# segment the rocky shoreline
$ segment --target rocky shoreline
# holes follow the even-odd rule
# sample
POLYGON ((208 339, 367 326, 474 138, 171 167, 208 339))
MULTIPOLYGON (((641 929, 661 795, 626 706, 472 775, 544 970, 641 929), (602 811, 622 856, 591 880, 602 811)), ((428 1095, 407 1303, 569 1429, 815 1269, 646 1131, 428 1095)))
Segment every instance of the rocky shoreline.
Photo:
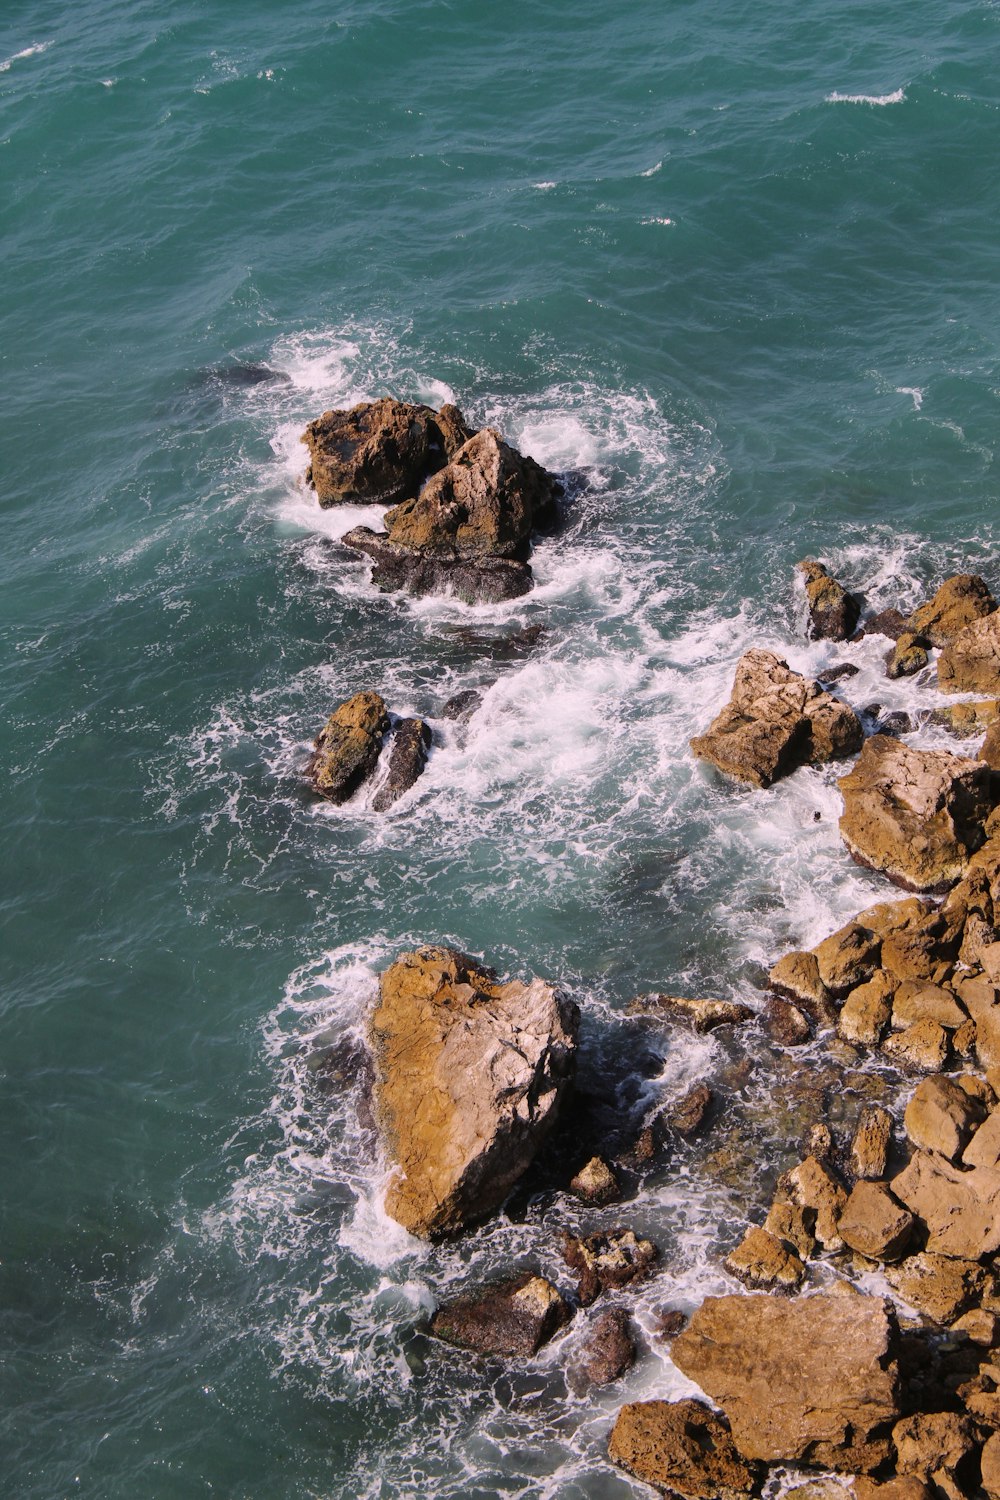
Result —
MULTIPOLYGON (((935 668, 940 690, 997 697, 926 713, 958 736, 984 735, 977 757, 909 747, 897 738, 915 719, 879 720, 874 704, 855 711, 839 694, 855 670, 847 662, 810 682, 771 651, 752 649, 738 663, 731 698, 690 749, 726 777, 760 789, 804 766, 854 759, 840 783, 845 854, 911 894, 872 905, 811 949, 774 956, 764 1007, 660 993, 635 1000, 625 1025, 734 1029, 759 1019, 782 1054, 825 1039, 833 1088, 871 1053, 900 1081, 912 1078, 901 1121, 877 1099, 866 1103, 847 1138, 816 1110, 801 1159, 780 1177, 771 1201, 724 1258, 723 1270, 747 1290, 705 1300, 689 1319, 665 1308, 659 1331, 675 1365, 709 1398, 625 1404, 608 1439, 612 1462, 662 1493, 700 1500, 758 1494, 774 1464, 838 1474, 788 1490, 804 1500, 1000 1496, 1000 1051, 1000 611, 982 578, 957 574, 918 610, 870 615, 819 561, 800 563, 811 637, 846 641, 883 633, 889 680, 935 668)), ((656 1110, 632 1139, 595 1141, 573 1086, 579 1012, 545 980, 503 982, 480 962, 450 948, 429 945, 403 955, 384 972, 367 1028, 371 1059, 366 1103, 389 1171, 383 1208, 411 1233, 430 1239, 457 1235, 496 1212, 525 1175, 546 1168, 550 1184, 596 1210, 628 1199, 670 1139, 713 1129, 714 1091, 702 1083, 669 1111, 656 1110)), ((344 543, 375 558, 375 586, 447 591, 475 601, 514 598, 531 587, 530 538, 555 518, 559 483, 488 428, 474 434, 455 407, 412 407, 389 399, 321 417, 305 433, 319 503, 388 503, 384 533, 355 527, 344 543)), ((575 1322, 566 1382, 578 1395, 620 1379, 640 1352, 628 1305, 632 1289, 658 1274, 659 1248, 628 1225, 602 1222, 587 1233, 560 1232, 561 1259, 577 1281, 571 1293, 530 1269, 439 1303, 429 1333, 478 1356, 524 1361, 575 1322)), ((369 784, 371 810, 384 811, 417 781, 433 742, 425 720, 397 718, 370 689, 338 706, 318 736, 306 771, 316 794, 340 802, 369 784)), ((475 702, 444 706, 444 717, 465 717, 475 702)))

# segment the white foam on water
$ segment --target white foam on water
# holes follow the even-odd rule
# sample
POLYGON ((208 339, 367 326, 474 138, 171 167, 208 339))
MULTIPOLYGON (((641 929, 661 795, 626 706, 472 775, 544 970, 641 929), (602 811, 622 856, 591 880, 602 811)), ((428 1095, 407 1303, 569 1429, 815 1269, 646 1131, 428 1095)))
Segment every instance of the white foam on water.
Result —
POLYGON ((674 220, 668 217, 647 217, 639 221, 643 226, 653 225, 670 226, 674 224, 674 220))
POLYGON ((907 395, 912 398, 914 410, 918 411, 922 408, 924 397, 924 393, 921 389, 913 387, 896 387, 896 392, 900 394, 907 395))
POLYGON ((40 43, 34 43, 10 56, 6 59, 0 62, 0 74, 9 71, 14 63, 19 62, 44 53, 52 46, 51 40, 40 43))
POLYGON ((649 178, 657 174, 662 169, 663 161, 659 160, 651 167, 641 172, 639 175, 645 178, 649 178))
POLYGON ((883 95, 853 94, 842 93, 835 91, 825 97, 827 103, 844 103, 859 104, 877 107, 883 107, 904 102, 906 97, 904 89, 900 87, 892 92, 883 95))
POLYGON ((549 191, 558 186, 557 182, 552 180, 542 180, 532 184, 533 188, 539 191, 549 191))

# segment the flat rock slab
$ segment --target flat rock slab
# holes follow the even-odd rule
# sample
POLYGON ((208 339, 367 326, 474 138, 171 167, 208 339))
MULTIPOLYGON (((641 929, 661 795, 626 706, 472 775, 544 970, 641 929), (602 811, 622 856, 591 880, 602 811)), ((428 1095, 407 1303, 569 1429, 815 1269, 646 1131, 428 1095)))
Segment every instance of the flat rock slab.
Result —
POLYGON ((431 1332, 443 1340, 478 1353, 512 1358, 530 1357, 570 1320, 571 1310, 555 1287, 543 1277, 527 1273, 516 1278, 484 1288, 480 1292, 444 1303, 432 1317, 431 1332))
POLYGON ((704 734, 691 740, 692 752, 727 774, 756 787, 766 787, 806 763, 815 764, 854 753, 862 746, 863 730, 852 709, 832 697, 817 684, 792 671, 782 659, 772 652, 754 649, 744 654, 737 666, 731 698, 704 734))
POLYGON ((875 735, 867 741, 853 770, 838 781, 845 804, 839 827, 846 847, 859 864, 883 872, 903 888, 923 892, 944 891, 960 879, 973 853, 985 841, 984 825, 995 804, 988 766, 947 752, 915 750, 886 735, 875 735))
POLYGON ((451 1233, 494 1212, 526 1169, 552 1126, 573 1079, 578 1009, 544 981, 500 983, 492 971, 452 949, 427 946, 404 955, 381 975, 378 1003, 368 1023, 375 1063, 374 1110, 385 1152, 396 1167, 386 1191, 385 1211, 414 1234, 432 1238, 451 1233))
POLYGON ((688 1328, 675 1339, 671 1352, 675 1364, 725 1410, 738 1451, 751 1460, 805 1462, 849 1472, 870 1472, 889 1455, 888 1427, 899 1417, 898 1372, 894 1357, 894 1324, 885 1304, 875 1297, 822 1295, 786 1299, 760 1295, 708 1298, 694 1315, 688 1328))
POLYGON ((609 1441, 609 1455, 614 1463, 642 1481, 683 1500, 737 1500, 756 1492, 762 1475, 760 1467, 740 1455, 722 1419, 704 1404, 689 1399, 676 1402, 652 1401, 627 1404, 620 1411, 609 1441))

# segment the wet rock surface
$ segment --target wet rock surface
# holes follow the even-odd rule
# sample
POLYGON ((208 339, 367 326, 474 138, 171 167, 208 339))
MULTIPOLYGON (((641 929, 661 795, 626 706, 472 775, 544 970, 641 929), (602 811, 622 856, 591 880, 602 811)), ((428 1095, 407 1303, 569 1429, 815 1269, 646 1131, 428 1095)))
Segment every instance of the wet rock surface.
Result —
POLYGON ((323 507, 342 503, 393 504, 416 491, 427 477, 438 470, 472 434, 455 406, 444 406, 438 414, 426 406, 384 398, 378 401, 329 411, 308 425, 302 439, 309 451, 311 460, 307 481, 323 507))
POLYGON ((859 618, 860 608, 858 600, 844 589, 837 579, 831 576, 823 564, 807 558, 796 565, 803 579, 809 608, 809 636, 814 639, 848 640, 853 634, 859 618))
POLYGON ((376 1071, 373 1100, 384 1149, 396 1168, 385 1194, 385 1210, 412 1233, 430 1238, 450 1234, 494 1211, 529 1165, 556 1121, 559 1107, 571 1088, 578 1021, 577 1009, 543 981, 500 983, 493 972, 451 948, 427 947, 405 954, 381 975, 378 1002, 368 1024, 376 1071))
POLYGON ((485 1288, 480 1292, 448 1301, 440 1307, 431 1320, 431 1331, 436 1337, 477 1353, 512 1358, 530 1358, 570 1320, 571 1310, 555 1287, 543 1277, 526 1273, 513 1279, 485 1288))
POLYGON ((563 1257, 569 1267, 578 1273, 578 1297, 581 1305, 589 1305, 604 1291, 623 1288, 648 1276, 659 1259, 659 1250, 653 1243, 636 1235, 632 1229, 613 1229, 578 1237, 567 1234, 563 1236, 563 1257))
POLYGON ((592 1389, 602 1387, 620 1378, 635 1363, 636 1347, 631 1333, 628 1315, 623 1308, 610 1308, 598 1314, 589 1321, 581 1342, 567 1366, 567 1380, 572 1390, 579 1394, 585 1394, 592 1389))
POLYGON ((375 692, 360 692, 338 707, 327 721, 314 742, 314 751, 305 771, 314 789, 327 800, 338 804, 346 801, 373 772, 381 753, 383 737, 389 726, 389 714, 384 700, 375 692))
POLYGON ((371 806, 374 811, 385 811, 413 786, 425 768, 432 743, 432 732, 429 725, 421 718, 400 719, 394 726, 389 747, 387 774, 372 799, 371 806))

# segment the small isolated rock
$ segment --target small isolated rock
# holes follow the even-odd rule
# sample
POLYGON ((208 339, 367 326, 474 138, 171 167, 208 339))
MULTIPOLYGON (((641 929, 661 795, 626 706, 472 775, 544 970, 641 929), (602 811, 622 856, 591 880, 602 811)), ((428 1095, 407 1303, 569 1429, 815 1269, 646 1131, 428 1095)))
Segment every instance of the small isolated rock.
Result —
POLYGON ((846 925, 825 939, 812 950, 816 958, 820 978, 830 994, 835 997, 844 995, 856 986, 872 979, 879 966, 882 939, 871 930, 854 921, 846 925))
POLYGON ((792 1201, 801 1207, 813 1210, 815 1214, 815 1236, 820 1245, 829 1252, 843 1249, 843 1241, 838 1230, 839 1220, 847 1201, 847 1193, 828 1168, 814 1156, 810 1156, 782 1177, 781 1186, 787 1190, 792 1201))
POLYGON ((598 1206, 615 1201, 622 1195, 617 1177, 601 1157, 593 1156, 573 1178, 570 1183, 570 1190, 585 1202, 598 1206))
POLYGON ((358 693, 335 710, 314 741, 314 752, 306 766, 306 774, 317 792, 329 801, 340 804, 346 801, 373 772, 380 754, 384 735, 389 726, 389 715, 384 701, 378 693, 366 691, 358 693))
POLYGON ((628 1316, 622 1308, 611 1308, 593 1318, 586 1329, 582 1342, 567 1367, 567 1377, 571 1390, 582 1396, 592 1389, 602 1387, 621 1377, 635 1361, 635 1344, 631 1334, 628 1316))
POLYGON ((938 686, 946 692, 977 692, 992 694, 1000 693, 1000 616, 995 612, 966 625, 942 651, 938 660, 938 686))
POLYGON ((806 1015, 793 1003, 779 996, 772 996, 768 1003, 766 1013, 766 1028, 771 1040, 781 1046, 798 1046, 808 1041, 812 1034, 812 1027, 806 1015))
POLYGON ((902 1257, 911 1238, 915 1222, 912 1214, 898 1203, 884 1184, 862 1180, 857 1183, 849 1196, 838 1223, 839 1235, 848 1247, 871 1260, 892 1262, 902 1257))
POLYGON ((864 733, 854 711, 793 671, 775 653, 752 649, 742 657, 737 667, 731 699, 704 734, 690 741, 693 753, 729 775, 757 787, 766 787, 803 764, 822 762, 853 753, 860 747, 864 733))
POLYGON ((606 1232, 598 1232, 580 1238, 565 1234, 563 1238, 563 1256, 565 1261, 579 1276, 578 1295, 581 1305, 589 1305, 604 1291, 623 1287, 648 1275, 659 1257, 658 1248, 648 1240, 638 1238, 632 1230, 616 1229, 606 1232))
POLYGON ((665 1110, 663 1118, 675 1130, 686 1137, 695 1134, 704 1122, 714 1097, 710 1088, 704 1084, 698 1084, 693 1087, 679 1100, 665 1110))
POLYGON ((952 1326, 954 1331, 964 1334, 971 1342, 987 1348, 996 1347, 1000 1331, 1000 1321, 996 1313, 987 1311, 982 1308, 974 1308, 955 1320, 952 1326))
POLYGON ((627 1008, 627 1013, 680 1021, 690 1024, 697 1033, 705 1033, 723 1025, 738 1025, 752 1018, 755 1012, 749 1007, 738 1003, 711 999, 696 999, 657 993, 634 1000, 627 1008))
POLYGON ((441 710, 442 717, 452 721, 463 722, 469 719, 472 715, 482 704, 483 696, 481 692, 475 689, 467 689, 458 692, 447 699, 441 710))
POLYGON ((865 621, 861 634, 865 636, 878 634, 894 640, 909 629, 906 617, 896 608, 888 608, 874 614, 865 621))
POLYGON ((953 885, 961 876, 972 854, 985 841, 984 825, 995 803, 988 766, 947 752, 914 750, 885 735, 876 735, 867 740, 853 770, 838 781, 845 803, 839 827, 846 847, 859 864, 882 871, 903 888, 920 891, 942 891, 953 885))
POLYGON ((768 976, 768 982, 779 995, 790 1000, 822 1027, 835 1024, 837 1011, 830 994, 820 976, 818 961, 814 952, 796 950, 786 954, 773 965, 768 976))
POLYGON ((899 981, 888 971, 881 967, 867 983, 858 985, 847 997, 837 1018, 837 1030, 844 1039, 856 1044, 874 1046, 880 1042, 889 1026, 892 1013, 892 1000, 899 981))
POLYGON ((808 634, 811 639, 825 638, 840 641, 850 639, 856 628, 860 612, 858 600, 843 588, 822 563, 807 559, 798 563, 797 568, 804 580, 810 619, 808 634))
POLYGON ((917 1022, 902 1031, 887 1038, 883 1044, 883 1051, 899 1066, 905 1070, 917 1072, 932 1073, 939 1071, 944 1065, 949 1051, 948 1033, 937 1022, 928 1019, 917 1022))
POLYGON ((886 677, 893 679, 914 675, 928 665, 929 659, 927 651, 920 637, 909 632, 904 632, 898 638, 894 646, 886 656, 886 677))
POLYGON ((387 774, 372 799, 371 806, 374 811, 385 811, 397 801, 416 781, 425 769, 432 741, 432 733, 429 725, 419 718, 400 719, 394 728, 390 744, 387 774))
POLYGON ((904 1300, 933 1322, 947 1325, 975 1302, 985 1285, 986 1273, 977 1261, 924 1252, 908 1258, 898 1265, 886 1267, 885 1276, 904 1300))
POLYGON ((544 1278, 527 1273, 512 1280, 499 1283, 478 1293, 443 1303, 431 1320, 431 1332, 443 1340, 479 1353, 514 1358, 531 1356, 570 1320, 571 1311, 556 1288, 544 1278))
POLYGON ((923 1150, 937 1152, 953 1161, 960 1155, 984 1116, 982 1106, 963 1089, 956 1080, 941 1075, 923 1079, 914 1090, 905 1110, 904 1123, 907 1135, 915 1146, 923 1150))
POLYGON ((908 625, 912 631, 925 638, 935 647, 944 647, 956 638, 966 627, 996 610, 997 605, 984 580, 977 575, 954 575, 942 584, 930 602, 919 607, 909 616, 908 625))
POLYGON ((746 1294, 706 1299, 670 1350, 675 1364, 726 1411, 738 1449, 750 1460, 799 1462, 851 1472, 874 1470, 889 1454, 888 1425, 899 1418, 898 1374, 893 1355, 894 1326, 883 1300, 860 1295, 848 1297, 825 1294, 790 1299, 746 1294))
POLYGON ((639 1480, 683 1500, 738 1500, 755 1492, 762 1474, 760 1466, 749 1462, 739 1453, 722 1418, 702 1403, 690 1399, 676 1402, 654 1401, 628 1404, 620 1410, 609 1441, 609 1456, 614 1463, 639 1480))
POLYGON ((742 1241, 724 1260, 725 1267, 731 1274, 753 1290, 771 1289, 790 1292, 797 1290, 805 1276, 805 1266, 798 1256, 765 1228, 752 1227, 746 1233, 742 1241))
POLYGON ((850 1166, 855 1177, 864 1180, 879 1179, 885 1175, 892 1134, 892 1118, 886 1110, 878 1106, 869 1106, 862 1111, 852 1141, 850 1152, 850 1166))
POLYGON ((1000 1249, 1000 1170, 981 1167, 963 1172, 938 1154, 917 1151, 904 1171, 892 1181, 892 1189, 897 1198, 922 1220, 929 1232, 927 1250, 934 1254, 944 1254, 975 1261, 1000 1249))

